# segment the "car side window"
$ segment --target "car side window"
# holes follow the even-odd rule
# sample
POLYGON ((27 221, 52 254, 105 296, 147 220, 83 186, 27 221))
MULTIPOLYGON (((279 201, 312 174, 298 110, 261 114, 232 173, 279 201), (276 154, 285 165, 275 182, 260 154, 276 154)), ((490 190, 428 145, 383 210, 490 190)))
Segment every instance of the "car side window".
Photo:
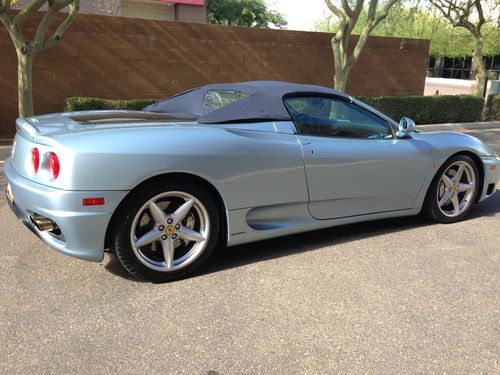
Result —
POLYGON ((285 104, 291 115, 300 134, 330 137, 337 137, 367 139, 392 139, 393 135, 390 126, 385 120, 353 103, 328 97, 319 97, 288 97, 284 99, 285 104))

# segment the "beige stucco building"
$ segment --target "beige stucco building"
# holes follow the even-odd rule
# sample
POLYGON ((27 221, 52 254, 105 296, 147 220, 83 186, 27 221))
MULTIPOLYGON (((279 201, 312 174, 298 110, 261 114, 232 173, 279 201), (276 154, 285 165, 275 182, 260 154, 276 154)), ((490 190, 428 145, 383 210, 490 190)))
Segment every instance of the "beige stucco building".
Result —
MULTIPOLYGON (((191 22, 206 22, 206 10, 205 1, 201 0, 81 0, 80 9, 80 13, 107 15, 149 19, 168 20, 173 20, 191 22)), ((19 0, 15 7, 22 7, 29 0, 19 0)))

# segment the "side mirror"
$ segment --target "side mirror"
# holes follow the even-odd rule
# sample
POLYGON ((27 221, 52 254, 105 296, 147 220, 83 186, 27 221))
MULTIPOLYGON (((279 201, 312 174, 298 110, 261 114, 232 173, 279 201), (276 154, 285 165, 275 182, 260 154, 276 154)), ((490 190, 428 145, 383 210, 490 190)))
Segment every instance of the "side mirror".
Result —
POLYGON ((409 118, 405 117, 403 117, 400 121, 399 126, 399 130, 397 133, 397 137, 400 138, 411 138, 411 134, 416 131, 416 126, 414 121, 409 118))

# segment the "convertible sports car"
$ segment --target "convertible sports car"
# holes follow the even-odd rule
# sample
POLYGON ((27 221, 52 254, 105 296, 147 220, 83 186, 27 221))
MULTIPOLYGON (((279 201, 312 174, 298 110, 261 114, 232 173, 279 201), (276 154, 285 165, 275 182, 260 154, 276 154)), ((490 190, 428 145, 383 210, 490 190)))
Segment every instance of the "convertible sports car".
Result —
POLYGON ((169 281, 188 275, 205 262, 218 244, 231 246, 299 232, 362 221, 424 213, 438 222, 451 223, 462 219, 474 204, 491 196, 500 177, 500 158, 492 149, 473 137, 451 132, 417 133, 414 122, 404 117, 399 124, 380 112, 349 96, 324 87, 268 81, 210 85, 192 90, 159 102, 140 111, 98 111, 65 113, 19 119, 11 158, 5 161, 4 172, 8 180, 7 199, 20 220, 49 246, 63 253, 91 261, 102 261, 104 250, 109 249, 134 276, 155 281, 169 281))

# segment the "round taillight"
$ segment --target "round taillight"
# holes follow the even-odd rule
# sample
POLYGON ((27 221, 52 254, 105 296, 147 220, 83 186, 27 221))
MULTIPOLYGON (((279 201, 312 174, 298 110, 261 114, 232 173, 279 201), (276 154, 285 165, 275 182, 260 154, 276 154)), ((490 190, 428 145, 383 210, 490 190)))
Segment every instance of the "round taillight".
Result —
POLYGON ((48 157, 49 163, 49 169, 53 179, 57 179, 58 176, 60 171, 60 164, 59 159, 55 153, 51 152, 50 152, 48 157))
POLYGON ((40 156, 39 151, 37 148, 33 148, 31 152, 31 159, 33 171, 34 175, 35 174, 38 172, 40 164, 40 156))

